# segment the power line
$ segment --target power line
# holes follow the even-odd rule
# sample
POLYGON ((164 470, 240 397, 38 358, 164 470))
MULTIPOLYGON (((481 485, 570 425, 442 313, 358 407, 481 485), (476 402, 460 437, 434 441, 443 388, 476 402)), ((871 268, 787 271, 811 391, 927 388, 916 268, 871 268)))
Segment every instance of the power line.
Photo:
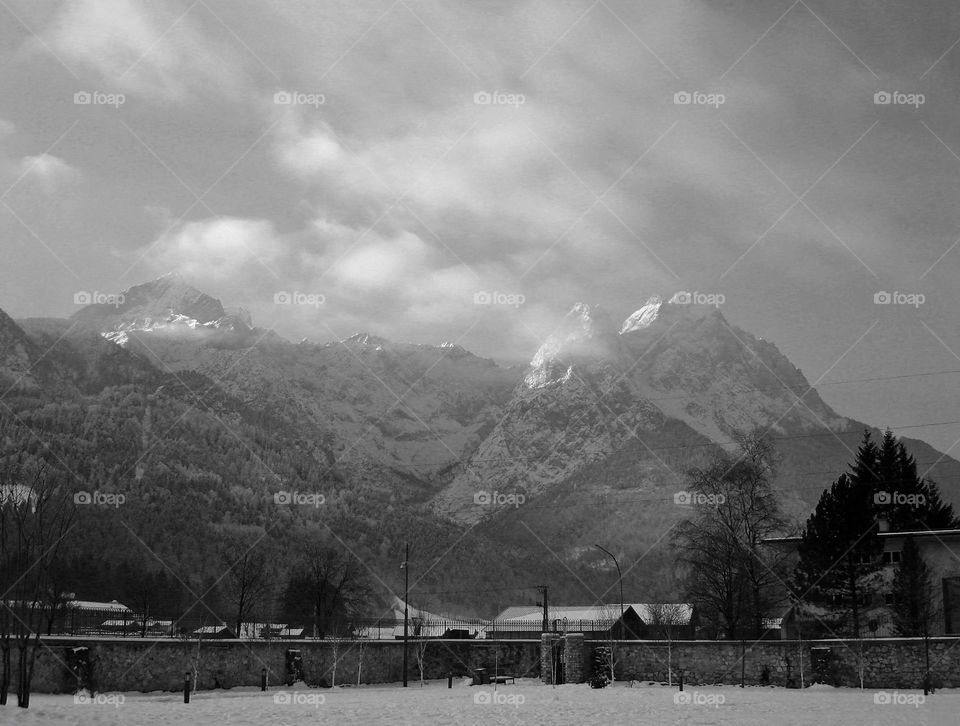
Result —
MULTIPOLYGON (((731 446, 738 445, 736 441, 720 441, 692 442, 687 444, 653 447, 646 447, 645 450, 653 452, 695 448, 731 446)), ((841 432, 830 431, 786 436, 773 436, 769 437, 771 441, 785 441, 812 438, 851 436, 860 436, 858 432, 852 430, 841 432)), ((527 456, 505 456, 486 458, 468 458, 460 463, 464 464, 494 462, 509 462, 531 460, 537 459, 539 455, 527 456)), ((960 424, 960 420, 923 423, 888 427, 892 430, 900 431, 910 429, 960 424)), ((404 466, 413 467, 424 467, 444 464, 451 465, 457 462, 448 459, 427 461, 420 459, 416 462, 410 462, 404 466)), ((622 453, 623 449, 601 450, 592 452, 594 456, 622 453)), ((869 430, 877 427, 865 425, 869 430)), ((634 435, 638 440, 643 441, 639 435, 634 435)), ((698 433, 691 427, 693 433, 698 433)))

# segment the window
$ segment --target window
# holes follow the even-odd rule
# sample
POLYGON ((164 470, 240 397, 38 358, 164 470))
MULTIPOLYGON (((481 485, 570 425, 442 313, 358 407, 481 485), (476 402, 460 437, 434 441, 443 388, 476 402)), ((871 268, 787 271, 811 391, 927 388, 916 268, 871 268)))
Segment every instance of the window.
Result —
POLYGON ((897 564, 901 562, 901 551, 884 551, 883 554, 883 562, 886 564, 897 564))

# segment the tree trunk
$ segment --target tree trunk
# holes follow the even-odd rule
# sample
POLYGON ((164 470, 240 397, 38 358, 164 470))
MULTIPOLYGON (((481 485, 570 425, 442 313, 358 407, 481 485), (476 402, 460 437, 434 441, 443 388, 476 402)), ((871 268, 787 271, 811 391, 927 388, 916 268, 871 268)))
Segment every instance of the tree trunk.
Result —
POLYGON ((854 565, 850 570, 850 585, 852 598, 852 613, 853 637, 858 638, 860 633, 859 622, 859 605, 858 600, 859 592, 857 586, 857 573, 854 565))
POLYGON ((758 584, 754 583, 753 591, 754 607, 754 622, 755 638, 760 639, 763 633, 762 616, 762 601, 760 588, 758 584))
POLYGON ((4 636, 0 641, 0 659, 2 659, 2 672, 0 672, 0 705, 7 705, 8 693, 11 677, 11 671, 10 644, 8 636, 4 636))
POLYGON ((32 679, 34 672, 36 657, 39 647, 40 633, 36 632, 33 643, 28 646, 27 657, 27 661, 25 670, 26 674, 25 689, 25 703, 24 708, 28 708, 29 704, 32 684, 32 679))
POLYGON ((853 591, 852 619, 853 637, 858 638, 860 633, 859 622, 859 607, 858 600, 859 592, 854 584, 853 591))
POLYGON ((18 677, 17 692, 18 708, 29 708, 29 684, 27 678, 27 644, 18 644, 18 677))

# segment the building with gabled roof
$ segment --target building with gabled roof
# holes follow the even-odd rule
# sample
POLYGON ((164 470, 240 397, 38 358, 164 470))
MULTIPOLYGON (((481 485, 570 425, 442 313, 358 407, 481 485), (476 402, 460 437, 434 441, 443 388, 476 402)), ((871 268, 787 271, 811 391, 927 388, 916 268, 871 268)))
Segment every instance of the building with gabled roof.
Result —
MULTIPOLYGON (((412 639, 434 638, 443 639, 462 639, 485 638, 489 622, 484 620, 459 618, 440 615, 407 604, 408 637, 412 639)), ((362 626, 356 629, 356 637, 375 639, 403 639, 404 601, 398 597, 394 597, 392 604, 392 618, 386 619, 381 623, 362 626)))
MULTIPOLYGON (((588 639, 598 639, 619 638, 621 633, 625 639, 690 639, 694 637, 696 624, 694 607, 688 603, 624 603, 622 621, 620 603, 609 603, 577 606, 556 605, 548 607, 548 630, 554 632, 581 632, 588 639)), ((506 607, 491 623, 487 631, 490 638, 539 638, 543 625, 543 609, 538 605, 506 607)))
MULTIPOLYGON (((863 604, 860 637, 893 637, 897 635, 893 620, 891 609, 893 595, 892 584, 906 538, 912 538, 929 570, 933 586, 933 600, 931 610, 935 617, 931 629, 931 635, 960 635, 960 529, 901 531, 890 531, 887 521, 882 519, 878 523, 879 530, 876 534, 882 545, 882 567, 880 573, 880 585, 870 602, 863 604)), ((825 637, 837 637, 832 628, 823 626, 830 622, 830 611, 807 604, 800 608, 787 606, 781 614, 781 638, 796 638, 805 634, 809 636, 821 628, 825 637)), ((797 559, 802 536, 785 536, 765 539, 766 543, 783 548, 797 559)))

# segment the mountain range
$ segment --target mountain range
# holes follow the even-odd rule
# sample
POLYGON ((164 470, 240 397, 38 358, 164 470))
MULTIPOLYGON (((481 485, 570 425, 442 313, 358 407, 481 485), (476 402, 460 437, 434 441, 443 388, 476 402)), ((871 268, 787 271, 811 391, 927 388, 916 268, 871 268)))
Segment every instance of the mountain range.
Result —
MULTIPOLYGON (((178 568, 204 570, 203 558, 158 526, 163 522, 202 549, 203 534, 234 523, 263 528, 281 540, 294 521, 311 521, 362 559, 387 589, 399 584, 396 568, 402 541, 417 541, 424 575, 418 605, 484 612, 531 599, 531 585, 547 580, 570 600, 595 600, 610 584, 610 564, 593 545, 603 543, 632 565, 624 575, 624 588, 641 601, 680 596, 666 534, 688 511, 674 502, 688 468, 705 463, 719 448, 731 448, 737 432, 760 427, 773 438, 780 459, 776 484, 785 512, 798 523, 809 513, 823 489, 847 467, 867 425, 834 412, 776 346, 729 323, 716 306, 692 304, 687 295, 650 296, 620 324, 601 307, 577 302, 524 368, 501 366, 455 345, 399 343, 363 333, 329 343, 290 342, 197 289, 175 273, 132 287, 109 301, 84 306, 68 319, 11 319, 0 310, 0 454, 44 460, 80 489, 104 488, 130 492, 124 522, 139 521, 145 546, 178 568), (323 508, 277 512, 272 497, 281 490, 321 491, 327 500, 323 508)), ((903 441, 955 506, 960 464, 920 440, 903 441)), ((105 531, 90 541, 124 546, 119 525, 104 511, 98 520, 105 531)))

